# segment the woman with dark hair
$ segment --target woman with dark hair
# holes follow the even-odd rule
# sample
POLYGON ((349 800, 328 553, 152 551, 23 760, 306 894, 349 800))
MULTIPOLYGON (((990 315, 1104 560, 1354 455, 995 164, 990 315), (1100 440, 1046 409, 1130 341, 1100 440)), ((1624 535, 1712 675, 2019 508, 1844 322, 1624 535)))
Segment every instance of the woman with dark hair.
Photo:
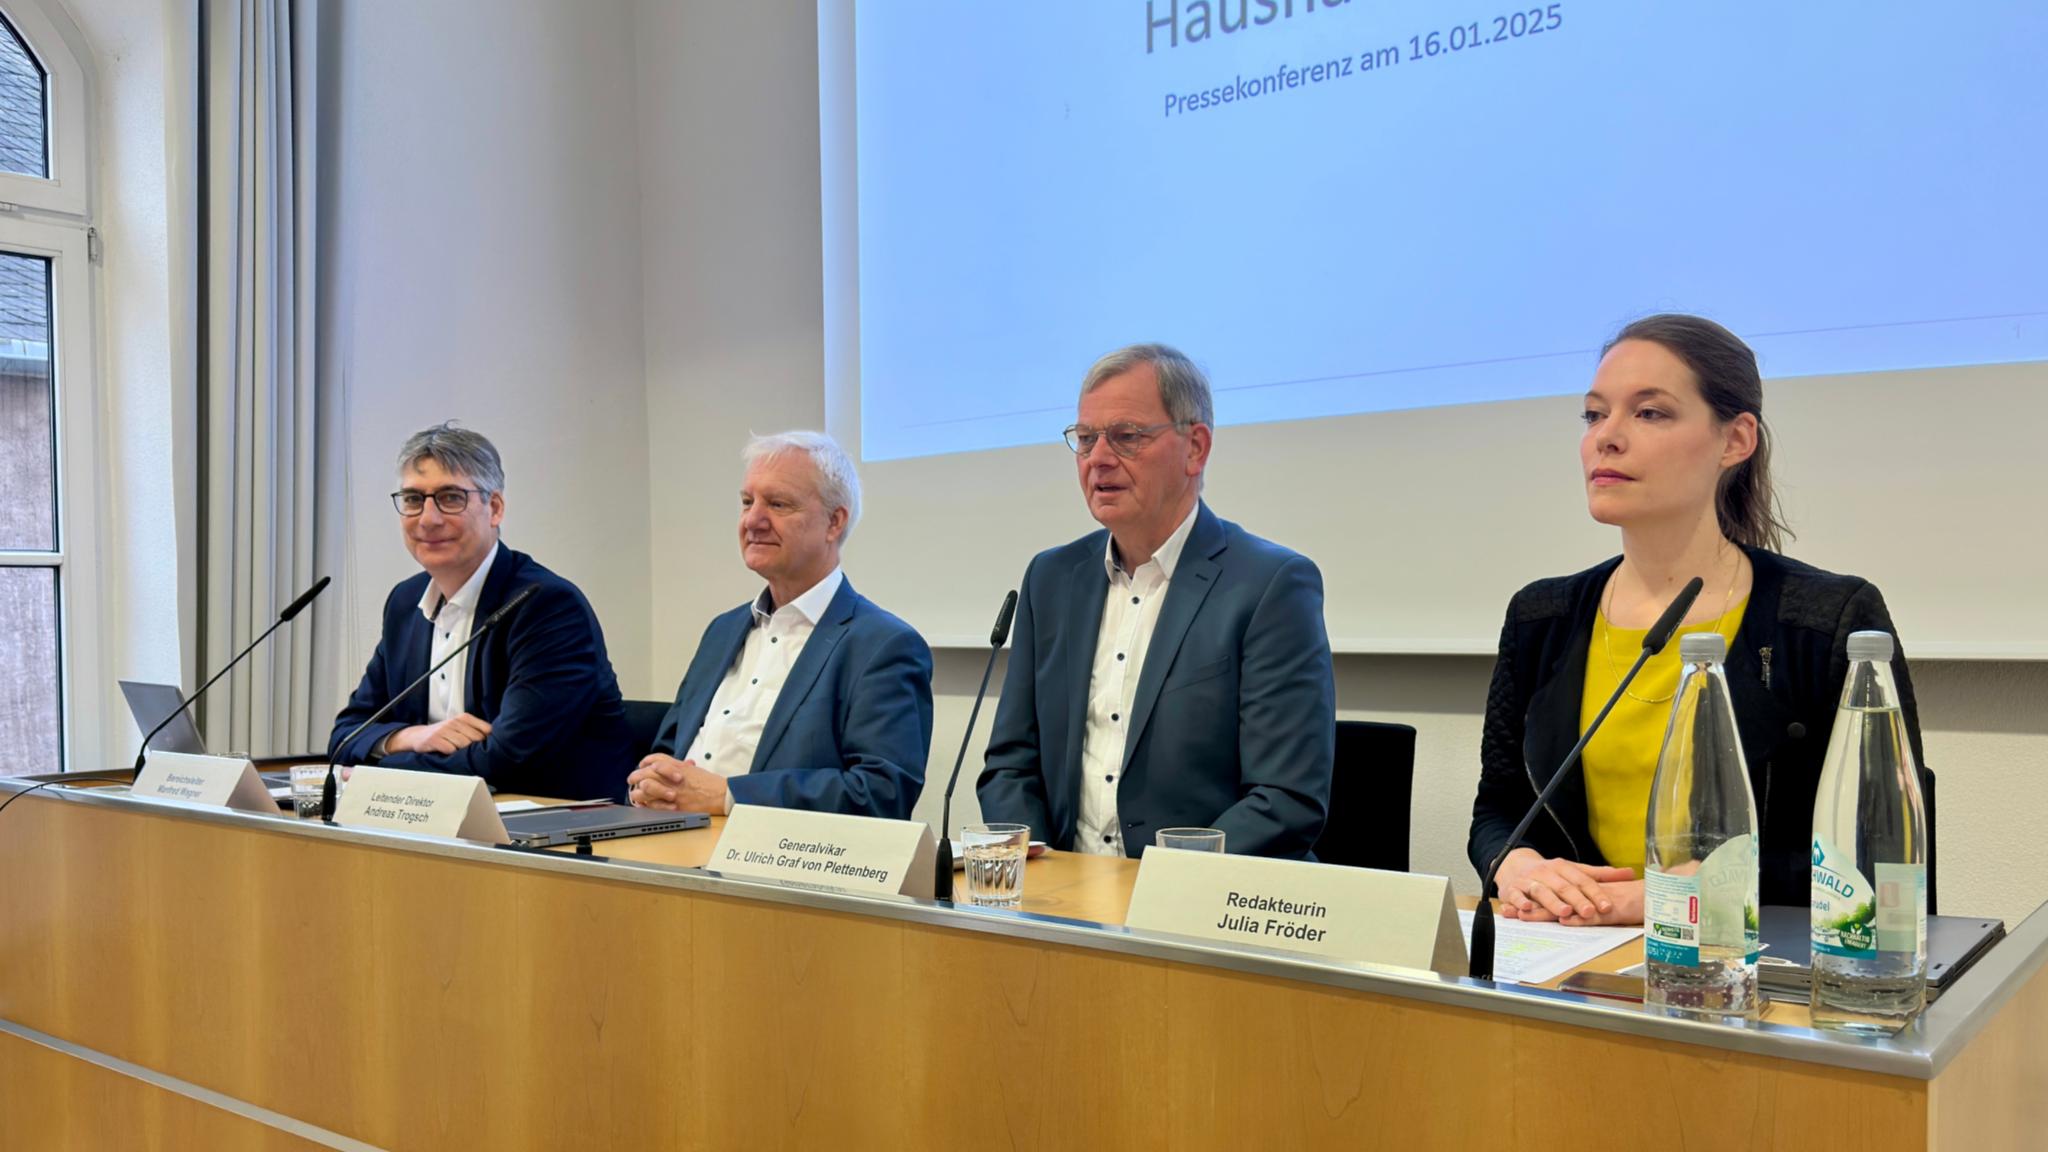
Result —
MULTIPOLYGON (((1481 775, 1467 851, 1481 874, 1505 851, 1496 886, 1504 916, 1578 924, 1640 924, 1648 797, 1680 672, 1677 636, 1640 673, 1583 753, 1582 773, 1563 784, 1521 845, 1508 852, 1507 838, 1640 651, 1645 632, 1688 580, 1700 576, 1706 584, 1680 631, 1719 631, 1728 641, 1727 674, 1759 816, 1761 895, 1764 904, 1806 904, 1813 803, 1847 663, 1846 639, 1854 630, 1894 630, 1878 589, 1863 579, 1827 573, 1779 554, 1786 530, 1771 486, 1769 434, 1762 417, 1762 383, 1753 352, 1726 328, 1702 318, 1666 313, 1635 321, 1608 343, 1584 402, 1581 464, 1590 514, 1621 531, 1622 555, 1575 575, 1536 581, 1515 594, 1507 610, 1485 715, 1481 775)), ((1916 761, 1922 746, 1903 650, 1893 662, 1916 761)))

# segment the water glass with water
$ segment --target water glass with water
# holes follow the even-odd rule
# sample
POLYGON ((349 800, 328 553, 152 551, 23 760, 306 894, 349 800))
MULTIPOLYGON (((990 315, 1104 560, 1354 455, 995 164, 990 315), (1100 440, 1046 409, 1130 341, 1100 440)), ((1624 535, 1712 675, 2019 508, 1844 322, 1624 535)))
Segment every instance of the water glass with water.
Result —
POLYGON ((297 764, 289 769, 291 795, 297 815, 300 819, 314 819, 319 817, 327 769, 324 764, 297 764))
POLYGON ((998 823, 969 825, 962 829, 962 850, 969 902, 980 906, 1014 907, 1021 898, 1029 840, 1029 826, 1021 824, 998 823))
POLYGON ((1220 853, 1225 852, 1225 834, 1222 830, 1192 827, 1162 828, 1156 835, 1155 846, 1196 851, 1220 853))

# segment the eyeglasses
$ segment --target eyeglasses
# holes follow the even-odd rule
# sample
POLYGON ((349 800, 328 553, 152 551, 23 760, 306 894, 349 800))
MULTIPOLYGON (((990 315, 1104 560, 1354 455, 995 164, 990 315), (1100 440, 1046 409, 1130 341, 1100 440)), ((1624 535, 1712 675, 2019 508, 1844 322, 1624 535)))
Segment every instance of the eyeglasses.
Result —
POLYGON ((1121 423, 1098 429, 1087 425, 1075 424, 1065 429, 1063 434, 1067 446, 1079 456, 1086 456, 1092 453, 1098 441, 1106 438, 1112 451, 1120 457, 1132 458, 1152 439, 1169 428, 1185 428, 1188 422, 1170 421, 1149 426, 1121 423))
POLYGON ((397 511, 404 517, 417 517, 423 513, 426 502, 431 497, 440 514, 452 516, 460 514, 466 509, 471 492, 481 497, 487 494, 485 490, 455 487, 447 487, 429 493, 408 489, 392 492, 391 497, 397 511))

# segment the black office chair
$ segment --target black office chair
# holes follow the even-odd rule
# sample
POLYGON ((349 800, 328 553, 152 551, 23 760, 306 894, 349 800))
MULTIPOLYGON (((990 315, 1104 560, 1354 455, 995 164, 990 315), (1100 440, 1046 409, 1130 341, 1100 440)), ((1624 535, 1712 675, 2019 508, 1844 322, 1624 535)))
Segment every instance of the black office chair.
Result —
POLYGON ((1321 862, 1405 872, 1409 866, 1410 815, 1416 732, 1412 726, 1370 721, 1338 721, 1328 820, 1313 850, 1321 862))
POLYGON ((644 701, 627 699, 622 702, 635 762, 651 752, 661 725, 671 704, 665 701, 644 701))
POLYGON ((1937 914, 1936 855, 1937 838, 1936 803, 1936 783, 1934 774, 1931 769, 1923 765, 1919 769, 1919 778, 1923 794, 1924 812, 1926 820, 1927 855, 1926 864, 1926 909, 1929 916, 1937 914))

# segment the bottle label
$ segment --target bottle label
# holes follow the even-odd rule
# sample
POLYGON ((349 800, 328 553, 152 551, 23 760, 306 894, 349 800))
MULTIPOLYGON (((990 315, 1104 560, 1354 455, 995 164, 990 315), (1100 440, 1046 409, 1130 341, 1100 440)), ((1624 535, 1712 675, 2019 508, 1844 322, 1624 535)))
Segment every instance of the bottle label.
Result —
POLYGON ((1700 905, 1698 874, 1684 875, 1645 868, 1645 958, 1652 963, 1693 967, 1698 966, 1700 905))
POLYGON ((1817 954, 1863 959, 1875 958, 1878 932, 1876 892, 1856 866, 1853 858, 1827 839, 1817 837, 1812 844, 1810 896, 1811 949, 1817 954))
POLYGON ((1747 963, 1756 963, 1760 950, 1756 863, 1753 837, 1741 834, 1720 845, 1689 874, 1645 869, 1645 951, 1647 959, 1660 964, 1699 966, 1702 945, 1723 955, 1740 954, 1747 963))
POLYGON ((1926 870, 1924 865, 1907 863, 1891 864, 1879 863, 1876 867, 1876 942, 1879 950, 1889 952, 1908 952, 1921 957, 1926 956, 1926 870))

